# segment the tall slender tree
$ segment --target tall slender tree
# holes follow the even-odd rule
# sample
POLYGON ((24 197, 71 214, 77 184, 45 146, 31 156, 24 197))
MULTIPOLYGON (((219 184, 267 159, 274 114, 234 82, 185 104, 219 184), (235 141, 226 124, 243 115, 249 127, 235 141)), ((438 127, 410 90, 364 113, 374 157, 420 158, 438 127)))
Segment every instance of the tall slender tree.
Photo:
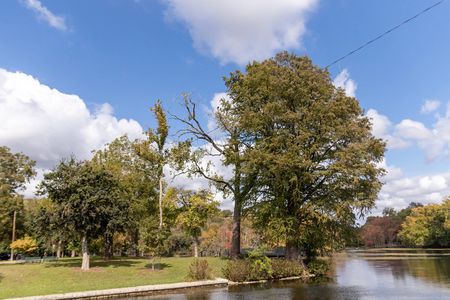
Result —
POLYGON ((166 142, 169 132, 169 128, 165 112, 161 104, 161 100, 158 100, 154 107, 150 109, 154 114, 158 125, 156 130, 150 129, 147 130, 147 139, 136 145, 136 149, 139 156, 143 159, 150 162, 155 162, 157 173, 159 186, 158 190, 159 196, 159 229, 162 229, 163 225, 163 205, 162 203, 164 195, 164 167, 169 161, 169 152, 166 148, 166 142))
POLYGON ((231 256, 235 258, 240 255, 241 247, 241 221, 243 208, 249 201, 254 194, 254 186, 257 175, 257 169, 250 169, 246 163, 246 159, 245 154, 252 145, 245 138, 242 134, 243 132, 235 117, 237 113, 236 110, 235 99, 226 97, 221 99, 220 106, 215 108, 215 113, 212 117, 218 126, 213 130, 207 130, 202 124, 198 116, 195 103, 189 95, 184 94, 184 105, 186 112, 186 116, 182 117, 178 116, 173 117, 185 126, 180 135, 187 135, 199 146, 192 151, 185 168, 189 174, 200 176, 208 180, 226 195, 231 195, 234 202, 232 232, 231 256), (217 157, 220 157, 220 163, 231 169, 232 176, 226 178, 211 169, 211 160, 217 157))

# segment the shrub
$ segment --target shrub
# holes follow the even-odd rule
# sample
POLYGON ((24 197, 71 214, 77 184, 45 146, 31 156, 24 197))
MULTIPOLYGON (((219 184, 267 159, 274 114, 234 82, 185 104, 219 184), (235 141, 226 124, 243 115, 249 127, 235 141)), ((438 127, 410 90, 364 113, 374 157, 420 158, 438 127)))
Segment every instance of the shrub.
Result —
POLYGON ((314 259, 309 262, 307 266, 308 270, 310 273, 315 275, 316 276, 323 276, 328 272, 330 267, 330 263, 327 261, 326 260, 314 259))
POLYGON ((207 260, 203 259, 194 259, 194 260, 189 267, 188 279, 193 280, 202 280, 211 279, 212 277, 211 271, 208 264, 207 260))
POLYGON ((300 276, 304 275, 305 271, 305 268, 302 262, 298 261, 293 261, 282 259, 273 259, 272 262, 272 271, 273 269, 272 277, 273 279, 277 279, 289 277, 300 276))
POLYGON ((251 275, 251 265, 249 261, 247 260, 232 260, 227 263, 227 264, 223 269, 222 271, 225 277, 229 280, 236 282, 250 281, 252 280, 251 275))
POLYGON ((10 248, 22 253, 31 253, 37 250, 38 248, 37 244, 35 240, 28 236, 26 236, 22 239, 19 239, 15 241, 10 244, 10 248))
POLYGON ((272 278, 272 263, 270 259, 265 255, 266 249, 263 247, 258 247, 248 253, 248 259, 251 263, 250 268, 251 266, 251 277, 255 280, 269 279, 272 278))
POLYGON ((236 282, 263 280, 279 279, 287 277, 300 276, 305 273, 305 268, 301 262, 291 261, 280 259, 270 259, 266 257, 270 266, 270 272, 266 269, 267 261, 265 261, 265 267, 261 266, 260 261, 256 264, 252 259, 236 260, 229 261, 223 270, 224 276, 229 280, 236 282))

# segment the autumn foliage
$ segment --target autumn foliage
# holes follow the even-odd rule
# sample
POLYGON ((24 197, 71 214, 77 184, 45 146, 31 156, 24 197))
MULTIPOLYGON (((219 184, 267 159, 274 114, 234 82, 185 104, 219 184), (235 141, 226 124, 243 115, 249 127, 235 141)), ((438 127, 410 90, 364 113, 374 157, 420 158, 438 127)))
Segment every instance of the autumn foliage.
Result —
POLYGON ((11 248, 21 253, 31 253, 39 248, 35 240, 28 236, 26 236, 22 239, 20 239, 13 242, 10 245, 11 248))

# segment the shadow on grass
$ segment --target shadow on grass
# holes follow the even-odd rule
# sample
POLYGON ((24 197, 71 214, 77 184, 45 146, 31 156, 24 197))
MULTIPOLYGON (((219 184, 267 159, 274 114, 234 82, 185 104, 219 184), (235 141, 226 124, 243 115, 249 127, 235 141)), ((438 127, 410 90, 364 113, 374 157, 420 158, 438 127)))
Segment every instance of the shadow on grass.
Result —
POLYGON ((4 277, 0 272, 0 283, 4 277))
POLYGON ((159 270, 163 270, 163 269, 172 267, 172 265, 165 263, 154 263, 153 265, 150 263, 148 263, 142 268, 139 269, 148 270, 152 270, 154 269, 155 271, 159 270), (154 266, 154 268, 151 267, 154 266))
MULTIPOLYGON (((141 264, 141 262, 136 260, 126 259, 117 259, 105 260, 96 258, 92 259, 91 257, 90 263, 90 267, 111 267, 115 268, 120 267, 132 267, 141 264)), ((68 268, 81 267, 81 261, 80 257, 75 259, 68 259, 60 260, 56 262, 50 262, 45 264, 45 268, 57 268, 66 267, 68 268)))

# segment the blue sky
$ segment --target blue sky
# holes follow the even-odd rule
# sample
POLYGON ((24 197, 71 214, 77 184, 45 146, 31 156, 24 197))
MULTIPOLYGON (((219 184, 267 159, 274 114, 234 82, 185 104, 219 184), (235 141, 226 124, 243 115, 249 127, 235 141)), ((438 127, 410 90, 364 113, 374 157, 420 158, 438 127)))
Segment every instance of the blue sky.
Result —
MULTIPOLYGON (((415 14, 436 1, 412 0, 407 1, 305 0, 256 1, 146 0, 61 1, 57 0, 6 0, 0 2, 0 103, 0 143, 28 154, 38 161, 39 168, 48 169, 61 157, 72 151, 84 158, 89 151, 78 144, 88 141, 87 147, 97 147, 120 134, 127 133, 137 136, 140 129, 154 125, 148 109, 156 99, 162 99, 166 108, 175 113, 181 113, 178 103, 182 92, 191 92, 195 100, 207 108, 216 93, 224 92, 222 77, 237 69, 242 69, 249 60, 266 58, 283 49, 310 56, 317 65, 324 66, 371 38, 415 14), (50 97, 55 104, 49 109, 50 97)), ((359 99, 362 106, 375 123, 374 134, 388 140, 388 150, 385 163, 389 173, 378 203, 380 208, 387 205, 401 207, 412 201, 435 202, 450 194, 449 150, 450 140, 450 111, 446 110, 450 97, 450 37, 450 2, 445 2, 434 9, 352 56, 330 67, 332 78, 340 76, 340 83, 359 99)))

